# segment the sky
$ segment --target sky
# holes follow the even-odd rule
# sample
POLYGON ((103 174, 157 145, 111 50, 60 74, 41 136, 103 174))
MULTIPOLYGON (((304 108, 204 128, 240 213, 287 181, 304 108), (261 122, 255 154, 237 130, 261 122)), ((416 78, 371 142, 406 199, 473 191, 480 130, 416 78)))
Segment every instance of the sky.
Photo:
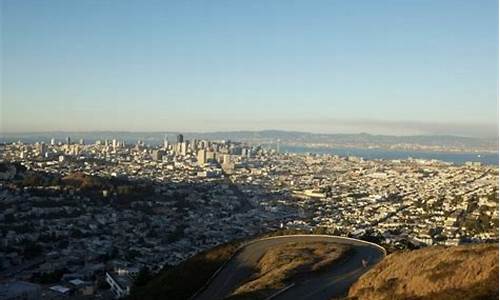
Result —
POLYGON ((468 0, 378 0, 249 1, 229 0, 208 1, 48 0, 1 0, 1 77, 0 132, 121 130, 132 131, 197 131, 278 129, 333 133, 350 133, 361 132, 404 135, 419 134, 448 134, 472 136, 498 136, 498 2, 493 0, 472 1, 468 0))

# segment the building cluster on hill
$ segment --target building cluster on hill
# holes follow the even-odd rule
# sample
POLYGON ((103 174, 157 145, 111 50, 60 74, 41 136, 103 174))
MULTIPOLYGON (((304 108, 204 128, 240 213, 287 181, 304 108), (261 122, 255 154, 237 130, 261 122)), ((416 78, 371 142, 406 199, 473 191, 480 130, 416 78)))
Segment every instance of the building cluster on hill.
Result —
POLYGON ((455 165, 436 161, 414 160, 364 160, 358 157, 341 157, 329 155, 290 154, 230 141, 185 140, 180 134, 174 143, 165 139, 164 144, 150 146, 141 141, 131 146, 116 140, 72 143, 70 137, 64 142, 25 144, 19 143, 0 145, 0 237, 0 282, 7 284, 0 291, 37 293, 48 299, 75 296, 110 298, 126 295, 140 272, 153 271, 179 263, 199 252, 228 241, 244 238, 278 228, 297 229, 371 239, 390 247, 422 246, 437 244, 451 245, 473 242, 498 241, 498 167, 473 164, 455 165))

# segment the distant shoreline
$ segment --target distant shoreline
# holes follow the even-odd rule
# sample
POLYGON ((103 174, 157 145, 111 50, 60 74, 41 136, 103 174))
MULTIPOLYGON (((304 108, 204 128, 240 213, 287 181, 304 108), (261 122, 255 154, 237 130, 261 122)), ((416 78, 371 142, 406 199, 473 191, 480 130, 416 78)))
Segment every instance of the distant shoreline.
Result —
MULTIPOLYGON (((242 142, 253 145, 262 145, 268 148, 276 148, 279 142, 282 151, 302 153, 335 154, 343 156, 359 156, 368 159, 405 159, 410 158, 432 159, 461 164, 467 161, 477 161, 489 165, 498 165, 498 138, 479 138, 452 136, 423 135, 417 136, 399 136, 375 135, 363 133, 355 134, 323 134, 292 131, 270 130, 262 131, 234 131, 197 133, 191 132, 183 133, 185 139, 229 140, 242 142)), ((135 132, 113 131, 66 132, 58 131, 59 132, 17 133, 0 133, 0 143, 11 143, 19 140, 24 143, 49 142, 53 138, 58 142, 65 142, 67 136, 76 142, 83 138, 86 144, 93 143, 97 140, 114 139, 124 141, 128 144, 135 144, 139 139, 148 145, 162 145, 165 138, 174 143, 177 132, 170 131, 162 132, 135 132)))
MULTIPOLYGON (((494 150, 488 149, 473 149, 475 148, 468 149, 450 148, 442 147, 438 147, 431 149, 425 149, 427 148, 432 148, 421 145, 414 145, 414 148, 407 147, 409 148, 395 146, 383 145, 358 145, 354 144, 350 145, 346 145, 338 144, 332 145, 309 143, 297 143, 283 142, 285 143, 280 143, 280 147, 299 147, 311 149, 354 149, 365 150, 388 151, 414 152, 431 153, 465 154, 472 154, 477 155, 490 154, 499 155, 498 149, 494 150)), ((261 145, 272 148, 276 148, 276 143, 262 143, 261 145)))
MULTIPOLYGON (((499 166, 499 153, 479 152, 457 152, 435 151, 411 150, 388 149, 380 148, 340 147, 325 147, 297 146, 284 144, 280 146, 280 152, 296 153, 301 154, 305 153, 326 154, 344 156, 355 156, 370 160, 378 159, 391 160, 404 160, 410 158, 416 159, 435 160, 452 163, 460 165, 464 164, 469 161, 474 162, 481 162, 481 164, 499 166)), ((266 148, 275 148, 276 145, 266 144, 266 148)))

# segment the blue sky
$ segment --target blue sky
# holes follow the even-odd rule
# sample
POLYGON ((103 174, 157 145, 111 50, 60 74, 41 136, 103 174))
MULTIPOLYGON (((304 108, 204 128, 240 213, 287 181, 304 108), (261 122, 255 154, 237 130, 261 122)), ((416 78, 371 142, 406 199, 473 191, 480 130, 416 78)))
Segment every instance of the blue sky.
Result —
POLYGON ((1 0, 2 70, 1 131, 100 130, 161 131, 166 130, 199 131, 253 129, 285 129, 321 132, 364 132, 398 134, 430 134, 493 135, 498 132, 498 1, 419 0, 379 1, 148 1, 106 0, 56 1, 1 0))

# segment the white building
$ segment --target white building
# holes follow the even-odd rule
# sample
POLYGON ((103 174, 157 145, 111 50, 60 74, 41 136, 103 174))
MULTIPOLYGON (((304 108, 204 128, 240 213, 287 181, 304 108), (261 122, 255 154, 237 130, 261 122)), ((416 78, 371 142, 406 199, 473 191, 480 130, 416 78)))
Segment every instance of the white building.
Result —
POLYGON ((116 299, 124 297, 129 295, 133 282, 133 280, 128 271, 128 270, 119 269, 115 272, 106 272, 106 281, 110 286, 113 293, 116 299))

